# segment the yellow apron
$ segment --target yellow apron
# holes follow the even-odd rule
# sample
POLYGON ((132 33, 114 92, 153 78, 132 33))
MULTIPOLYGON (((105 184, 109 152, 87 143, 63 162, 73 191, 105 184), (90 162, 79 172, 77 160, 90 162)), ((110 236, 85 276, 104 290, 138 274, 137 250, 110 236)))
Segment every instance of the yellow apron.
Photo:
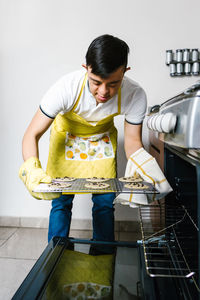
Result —
POLYGON ((71 111, 64 114, 58 114, 52 125, 51 131, 49 153, 47 168, 47 174, 53 178, 66 176, 78 178, 96 177, 115 178, 116 176, 116 161, 117 139, 117 131, 114 125, 113 118, 121 112, 121 87, 118 92, 118 112, 108 116, 99 121, 94 125, 89 123, 83 118, 74 112, 80 100, 87 78, 87 72, 86 74, 81 89, 80 93, 71 111))

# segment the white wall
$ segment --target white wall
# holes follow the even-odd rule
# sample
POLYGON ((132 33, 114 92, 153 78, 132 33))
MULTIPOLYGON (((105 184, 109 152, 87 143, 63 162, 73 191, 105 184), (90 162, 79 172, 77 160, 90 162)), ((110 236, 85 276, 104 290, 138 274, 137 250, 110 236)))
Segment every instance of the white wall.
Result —
MULTIPOLYGON (((89 44, 95 37, 106 33, 115 35, 125 40, 129 45, 131 50, 129 64, 132 68, 128 75, 140 83, 146 91, 148 96, 148 105, 158 104, 195 82, 198 78, 194 77, 184 78, 170 78, 169 69, 165 64, 165 49, 196 48, 200 47, 199 40, 199 18, 200 2, 196 0, 170 0, 166 1, 154 0, 126 0, 122 1, 106 0, 97 1, 93 0, 78 1, 56 0, 0 0, 0 89, 1 111, 0 125, 1 131, 0 164, 1 169, 0 210, 0 216, 48 216, 51 202, 38 201, 30 197, 18 176, 18 170, 22 162, 21 149, 21 141, 25 130, 40 102, 41 98, 48 88, 60 77, 67 72, 78 69, 84 61, 85 54, 89 44)), ((91 203, 87 196, 77 198, 74 204, 74 218, 91 218, 91 203)), ((119 175, 124 175, 125 161, 122 145, 123 134, 122 117, 118 117, 115 124, 119 129, 120 158, 119 175)), ((40 155, 43 166, 45 167, 47 158, 49 134, 47 132, 40 142, 40 155)), ((134 212, 129 209, 117 207, 116 217, 123 219, 134 212)))

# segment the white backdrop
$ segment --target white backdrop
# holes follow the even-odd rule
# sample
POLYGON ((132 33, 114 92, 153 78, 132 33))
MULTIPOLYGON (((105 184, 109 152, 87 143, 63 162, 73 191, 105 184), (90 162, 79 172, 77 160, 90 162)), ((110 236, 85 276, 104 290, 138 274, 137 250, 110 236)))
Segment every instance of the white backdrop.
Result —
MULTIPOLYGON (((22 162, 21 143, 24 132, 37 108, 44 93, 57 79, 66 73, 80 68, 85 61, 85 54, 88 46, 93 39, 102 34, 106 33, 115 35, 125 40, 129 45, 131 50, 129 60, 129 65, 132 69, 127 74, 142 85, 148 95, 148 105, 158 104, 195 82, 199 77, 170 78, 169 69, 165 64, 165 49, 192 48, 200 48, 199 33, 199 18, 200 2, 196 0, 170 0, 166 1, 154 0, 126 0, 122 1, 110 0, 97 1, 93 0, 78 1, 56 0, 0 0, 0 86, 1 116, 0 120, 1 130, 0 165, 1 169, 0 210, 0 216, 8 216, 47 217, 50 209, 50 202, 38 201, 30 197, 18 176, 18 170, 22 162)), ((86 196, 77 198, 74 203, 73 217, 77 219, 91 219, 91 206, 90 197, 86 196)), ((117 117, 116 124, 119 130, 119 175, 123 175, 126 162, 122 146, 123 134, 122 117, 117 117)), ((49 131, 40 141, 40 158, 45 169, 48 152, 49 131)), ((117 207, 116 214, 118 219, 124 219, 133 214, 133 210, 125 208, 117 207)), ((144 131, 144 143, 149 142, 144 131)))

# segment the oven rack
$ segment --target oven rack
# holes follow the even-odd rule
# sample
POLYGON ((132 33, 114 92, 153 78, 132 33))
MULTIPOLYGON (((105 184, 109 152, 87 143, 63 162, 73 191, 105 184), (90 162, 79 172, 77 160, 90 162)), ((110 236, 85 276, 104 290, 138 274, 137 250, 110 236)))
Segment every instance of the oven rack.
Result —
POLYGON ((72 185, 69 187, 60 187, 58 186, 56 187, 52 184, 56 182, 59 183, 59 180, 55 181, 56 180, 52 180, 52 183, 48 184, 44 183, 40 183, 33 191, 33 192, 48 193, 60 192, 72 194, 97 193, 108 193, 112 192, 119 193, 125 193, 144 194, 156 194, 160 193, 156 189, 153 184, 145 181, 139 182, 143 184, 148 187, 145 189, 140 188, 130 189, 126 187, 126 182, 122 182, 117 178, 110 178, 104 182, 109 184, 109 188, 97 189, 92 189, 84 186, 87 182, 87 178, 78 178, 71 182, 68 182, 72 185))
POLYGON ((199 230, 192 218, 184 206, 180 206, 176 207, 172 206, 168 206, 163 203, 162 204, 146 206, 139 206, 139 213, 142 238, 141 243, 144 251, 144 255, 147 274, 151 277, 173 277, 189 279, 193 281, 199 292, 200 288, 197 284, 198 280, 197 276, 198 252, 195 257, 190 255, 189 250, 189 245, 191 248, 191 236, 197 241, 195 237, 199 230), (187 230, 183 230, 184 227, 187 230))

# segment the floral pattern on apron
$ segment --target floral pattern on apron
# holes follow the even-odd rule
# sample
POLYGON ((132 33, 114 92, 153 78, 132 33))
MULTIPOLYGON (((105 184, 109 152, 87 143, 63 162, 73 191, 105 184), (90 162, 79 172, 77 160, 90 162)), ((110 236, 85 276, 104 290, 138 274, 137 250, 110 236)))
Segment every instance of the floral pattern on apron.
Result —
POLYGON ((114 157, 114 152, 110 137, 109 132, 106 132, 102 134, 99 134, 84 138, 75 136, 68 132, 66 133, 65 148, 65 159, 68 160, 77 160, 81 161, 83 160, 88 161, 92 161, 102 159, 110 158, 114 157))

